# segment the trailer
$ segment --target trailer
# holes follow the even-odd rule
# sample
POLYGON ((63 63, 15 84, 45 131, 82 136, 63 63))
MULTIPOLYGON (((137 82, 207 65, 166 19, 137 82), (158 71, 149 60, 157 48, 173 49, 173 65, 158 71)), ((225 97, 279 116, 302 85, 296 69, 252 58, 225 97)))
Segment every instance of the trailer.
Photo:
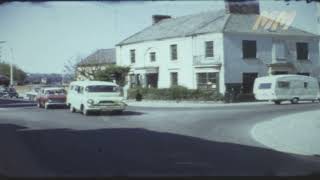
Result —
POLYGON ((319 83, 317 79, 312 77, 300 75, 273 75, 269 76, 261 77, 255 79, 254 86, 254 95, 257 100, 268 100, 272 101, 276 104, 280 104, 284 101, 291 101, 292 104, 296 104, 300 101, 310 101, 314 102, 316 101, 320 101, 319 92, 319 83))

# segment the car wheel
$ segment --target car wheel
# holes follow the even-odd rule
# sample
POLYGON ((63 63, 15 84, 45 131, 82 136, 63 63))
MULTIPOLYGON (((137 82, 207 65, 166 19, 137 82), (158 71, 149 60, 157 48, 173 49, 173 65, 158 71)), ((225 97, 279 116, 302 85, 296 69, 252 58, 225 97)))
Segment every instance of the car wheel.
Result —
POLYGON ((291 101, 292 104, 298 104, 299 100, 299 98, 293 98, 291 101))
POLYGON ((75 113, 76 111, 76 110, 70 103, 70 111, 71 113, 75 113))
POLYGON ((86 116, 88 116, 89 115, 89 111, 83 106, 82 107, 82 114, 86 116))

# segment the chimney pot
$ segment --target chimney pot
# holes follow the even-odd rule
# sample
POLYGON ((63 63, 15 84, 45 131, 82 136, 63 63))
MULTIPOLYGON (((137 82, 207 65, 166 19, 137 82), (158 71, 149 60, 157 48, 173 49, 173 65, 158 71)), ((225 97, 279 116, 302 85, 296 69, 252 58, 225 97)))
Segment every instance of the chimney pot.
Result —
POLYGON ((153 15, 152 18, 153 24, 155 24, 165 19, 167 19, 171 18, 171 16, 165 15, 153 15))

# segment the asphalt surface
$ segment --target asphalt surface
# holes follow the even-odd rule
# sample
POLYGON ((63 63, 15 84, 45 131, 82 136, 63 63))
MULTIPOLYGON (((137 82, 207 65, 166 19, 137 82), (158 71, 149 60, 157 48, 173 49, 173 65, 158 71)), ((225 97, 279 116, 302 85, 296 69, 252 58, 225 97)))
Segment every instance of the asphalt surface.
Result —
POLYGON ((0 174, 11 176, 96 176, 220 176, 229 175, 233 176, 260 175, 305 175, 313 173, 319 173, 320 167, 320 158, 315 156, 303 156, 275 151, 255 141, 250 134, 251 128, 257 123, 292 113, 320 109, 320 104, 314 103, 302 103, 295 105, 288 104, 278 105, 273 104, 219 107, 179 108, 159 108, 129 107, 122 115, 108 114, 96 114, 86 117, 78 113, 72 113, 65 109, 53 109, 47 110, 34 107, 0 109, 0 174))

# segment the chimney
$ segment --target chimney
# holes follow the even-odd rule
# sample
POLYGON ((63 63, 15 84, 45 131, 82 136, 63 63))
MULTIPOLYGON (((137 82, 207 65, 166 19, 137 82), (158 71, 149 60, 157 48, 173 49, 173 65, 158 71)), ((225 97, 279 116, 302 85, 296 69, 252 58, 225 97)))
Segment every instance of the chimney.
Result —
POLYGON ((225 0, 225 5, 226 13, 233 14, 260 14, 259 0, 225 0))
POLYGON ((171 16, 165 15, 154 15, 152 16, 153 24, 155 24, 161 21, 162 20, 171 18, 171 16))

